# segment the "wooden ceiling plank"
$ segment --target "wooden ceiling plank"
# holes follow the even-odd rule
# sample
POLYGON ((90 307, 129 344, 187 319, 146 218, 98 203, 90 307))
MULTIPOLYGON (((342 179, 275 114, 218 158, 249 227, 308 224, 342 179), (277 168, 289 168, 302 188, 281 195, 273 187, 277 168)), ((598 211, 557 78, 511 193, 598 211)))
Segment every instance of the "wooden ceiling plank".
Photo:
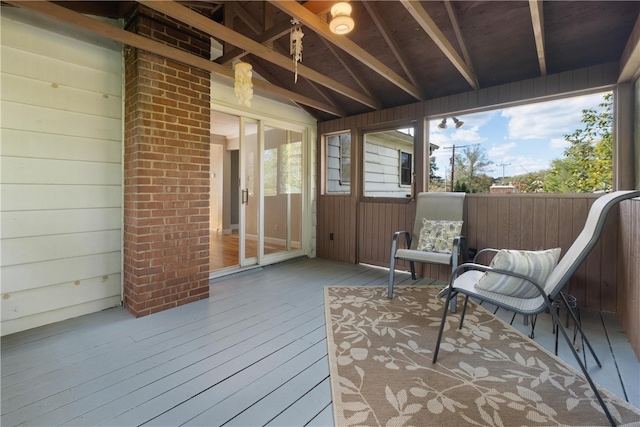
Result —
POLYGON ((474 68, 463 36, 459 22, 458 15, 451 1, 452 0, 445 0, 445 6, 451 22, 459 45, 465 62, 469 67, 474 74, 475 74, 474 68))
MULTIPOLYGON (((226 41, 255 55, 294 73, 294 65, 290 57, 282 55, 255 41, 222 25, 217 23, 198 13, 173 1, 138 0, 138 2, 215 37, 226 41)), ((371 98, 360 93, 302 64, 297 64, 297 71, 299 75, 322 85, 375 110, 381 109, 380 104, 371 98)))
POLYGON ((326 39, 358 60, 386 79, 418 100, 420 100, 422 96, 420 89, 413 85, 355 43, 346 37, 341 35, 337 35, 331 32, 327 23, 323 21, 317 16, 296 2, 287 0, 268 0, 272 3, 286 13, 297 19, 317 34, 326 39))
POLYGON ((547 72, 545 50, 544 23, 543 2, 542 0, 529 0, 531 18, 533 29, 537 53, 540 68, 541 76, 545 76, 547 72))
MULTIPOLYGON (((265 45, 287 34, 291 31, 292 25, 288 22, 283 22, 270 28, 256 37, 257 42, 265 45)), ((216 62, 225 65, 236 59, 240 58, 249 53, 241 48, 233 48, 227 53, 216 59, 216 62)))
POLYGON ((431 38, 467 81, 473 89, 478 89, 479 86, 475 74, 460 56, 453 47, 442 31, 438 27, 419 1, 409 0, 399 0, 402 4, 413 17, 416 21, 431 38))
POLYGON ((637 80, 640 76, 640 15, 639 15, 623 50, 620 61, 620 72, 618 82, 619 83, 637 80))
POLYGON ((250 15, 246 11, 238 2, 234 1, 226 1, 224 5, 226 11, 227 7, 229 10, 233 11, 236 16, 240 19, 248 26, 249 26, 254 33, 259 34, 263 31, 263 25, 257 21, 250 15))
MULTIPOLYGON (((255 72, 277 87, 281 87, 282 83, 278 78, 270 73, 262 67, 255 61, 250 61, 255 72)), ((321 90, 315 83, 308 81, 309 84, 327 101, 327 105, 331 105, 341 118, 342 117, 347 116, 345 112, 339 108, 335 106, 335 103, 328 96, 329 92, 325 90, 321 90)), ((292 100, 301 107, 304 108, 307 106, 305 104, 292 100)), ((255 80, 254 83, 255 86, 255 80)))
MULTIPOLYGON (((113 26, 70 10, 47 1, 13 0, 7 0, 6 3, 44 15, 69 25, 75 26, 131 47, 137 48, 191 66, 205 70, 234 81, 234 71, 231 69, 184 51, 113 26)), ((338 111, 331 106, 274 85, 256 79, 253 83, 255 88, 283 97, 338 117, 342 117, 338 111)))
POLYGON ((361 78, 359 74, 354 71, 351 65, 348 64, 346 58, 347 54, 343 51, 338 49, 331 43, 325 39, 321 37, 321 39, 325 45, 341 64, 347 71, 365 93, 374 98, 375 98, 372 93, 364 83, 361 78))
MULTIPOLYGON (((382 16, 374 2, 369 2, 365 1, 361 3, 365 8, 374 22, 380 33, 386 42, 389 48, 399 63, 411 83, 423 92, 421 85, 419 85, 415 76, 408 65, 407 55, 405 55, 401 47, 391 35, 391 30, 384 20, 382 16)), ((424 101, 424 96, 421 97, 424 101)))

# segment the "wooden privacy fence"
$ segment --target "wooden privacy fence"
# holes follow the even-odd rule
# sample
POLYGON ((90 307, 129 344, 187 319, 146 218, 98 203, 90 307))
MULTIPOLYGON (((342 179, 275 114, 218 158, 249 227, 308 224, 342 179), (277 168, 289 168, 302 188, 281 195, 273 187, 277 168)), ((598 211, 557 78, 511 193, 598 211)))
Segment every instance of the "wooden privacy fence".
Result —
MULTIPOLYGON (((583 228, 590 206, 597 198, 598 194, 513 194, 507 195, 467 194, 464 231, 470 248, 480 249, 489 247, 533 250, 546 248, 561 247, 563 255, 583 228)), ((388 267, 389 263, 391 240, 394 230, 412 230, 415 204, 386 199, 378 201, 368 199, 359 203, 356 198, 341 196, 321 196, 318 202, 317 251, 319 257, 354 263, 359 262, 388 267)), ((590 308, 615 312, 617 307, 618 237, 619 208, 615 207, 610 213, 605 228, 599 241, 586 260, 570 281, 570 292, 577 297, 580 305, 590 308)), ((421 272, 423 276, 446 281, 451 273, 447 267, 426 265, 421 272)), ((408 263, 399 263, 400 268, 408 268, 408 263)))

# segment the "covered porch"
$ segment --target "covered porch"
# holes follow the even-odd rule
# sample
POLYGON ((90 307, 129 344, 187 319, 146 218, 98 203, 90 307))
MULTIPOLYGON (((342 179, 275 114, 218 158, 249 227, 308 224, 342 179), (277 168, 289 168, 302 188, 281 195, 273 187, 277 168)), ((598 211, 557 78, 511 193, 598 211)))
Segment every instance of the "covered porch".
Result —
MULTIPOLYGON (((301 259, 244 272, 213 281, 210 286, 210 298, 138 319, 120 307, 11 335, 2 339, 2 425, 271 425, 322 426, 333 425, 326 339, 323 288, 329 285, 360 286, 386 286, 388 269, 364 265, 355 265, 322 259, 301 259)), ((640 405, 639 364, 617 318, 610 313, 581 309, 582 323, 604 367, 599 368, 587 356, 587 366, 594 380, 636 406, 640 405)), ((548 314, 539 318, 536 328, 536 341, 553 353, 554 340, 548 314)), ((405 273, 397 273, 396 283, 436 286, 443 282, 424 279, 415 282, 405 273)), ((561 339, 559 357, 576 367, 570 351, 561 339)), ((527 334, 528 328, 517 318, 513 326, 527 334)), ((512 315, 501 310, 497 314, 508 322, 512 315)))

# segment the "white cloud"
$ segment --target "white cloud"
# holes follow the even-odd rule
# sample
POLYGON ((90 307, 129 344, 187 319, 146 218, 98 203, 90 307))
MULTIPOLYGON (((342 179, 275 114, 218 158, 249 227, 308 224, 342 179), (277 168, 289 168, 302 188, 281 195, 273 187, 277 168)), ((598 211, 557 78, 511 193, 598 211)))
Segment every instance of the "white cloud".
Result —
POLYGON ((582 109, 597 108, 602 101, 602 94, 597 94, 539 103, 509 108, 502 110, 502 116, 509 119, 508 128, 508 139, 558 139, 581 127, 582 109))
POLYGON ((451 138, 453 142, 458 143, 482 143, 488 139, 484 137, 481 137, 479 133, 477 128, 475 129, 463 129, 461 128, 456 130, 453 134, 451 138))
POLYGON ((516 148, 517 144, 514 142, 504 144, 494 145, 489 149, 488 154, 489 159, 502 159, 506 157, 508 152, 516 148))
POLYGON ((549 141, 549 147, 552 149, 564 149, 572 145, 563 138, 554 138, 549 141))

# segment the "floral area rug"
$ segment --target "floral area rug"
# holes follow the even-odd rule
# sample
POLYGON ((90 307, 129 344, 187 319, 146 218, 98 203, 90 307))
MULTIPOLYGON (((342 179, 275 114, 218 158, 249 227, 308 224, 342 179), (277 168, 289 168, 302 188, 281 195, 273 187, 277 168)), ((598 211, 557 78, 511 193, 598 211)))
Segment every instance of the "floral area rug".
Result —
MULTIPOLYGON (((480 306, 470 303, 462 330, 457 330, 459 315, 449 315, 437 363, 433 365, 432 358, 444 302, 437 297, 438 287, 398 287, 392 300, 386 298, 386 287, 325 287, 325 300, 329 357, 335 426, 369 425, 457 426, 467 425, 486 426, 540 426, 559 425, 576 426, 609 425, 607 420, 589 385, 580 373, 480 306)), ((640 425, 640 410, 603 388, 601 393, 618 425, 640 425)))

